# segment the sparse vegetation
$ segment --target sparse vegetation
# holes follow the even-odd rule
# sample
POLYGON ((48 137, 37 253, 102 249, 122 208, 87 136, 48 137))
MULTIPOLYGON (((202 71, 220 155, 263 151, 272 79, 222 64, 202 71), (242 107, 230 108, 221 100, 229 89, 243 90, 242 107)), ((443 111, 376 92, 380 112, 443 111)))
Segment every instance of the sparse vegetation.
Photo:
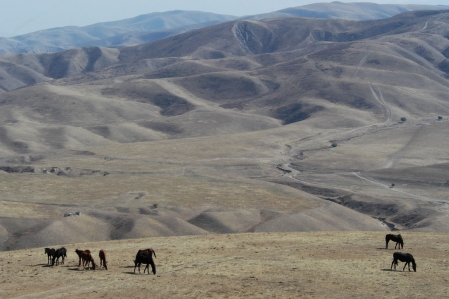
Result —
POLYGON ((347 232, 318 232, 235 234, 213 234, 202 236, 192 236, 119 240, 104 242, 66 244, 69 255, 65 264, 53 267, 42 266, 46 261, 43 248, 14 251, 0 252, 0 258, 3 262, 0 277, 2 281, 1 298, 50 298, 54 297, 75 298, 146 298, 150 296, 157 298, 364 298, 446 298, 448 293, 446 251, 449 245, 448 234, 407 232, 405 247, 412 252, 418 265, 417 272, 402 271, 403 263, 399 263, 397 271, 390 271, 393 249, 382 249, 386 232, 347 232), (102 248, 108 251, 109 270, 84 271, 77 268, 78 260, 74 256, 75 246, 92 250, 102 248), (158 255, 155 260, 158 275, 133 274, 133 256, 140 248, 152 247, 158 255))

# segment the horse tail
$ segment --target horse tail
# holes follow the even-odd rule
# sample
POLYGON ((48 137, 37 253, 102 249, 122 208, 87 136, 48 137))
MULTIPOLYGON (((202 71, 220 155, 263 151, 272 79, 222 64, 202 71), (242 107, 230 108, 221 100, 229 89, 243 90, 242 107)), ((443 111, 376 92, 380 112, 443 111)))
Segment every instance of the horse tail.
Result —
POLYGON ((156 267, 153 261, 154 260, 150 260, 150 266, 151 264, 153 274, 156 275, 156 267))

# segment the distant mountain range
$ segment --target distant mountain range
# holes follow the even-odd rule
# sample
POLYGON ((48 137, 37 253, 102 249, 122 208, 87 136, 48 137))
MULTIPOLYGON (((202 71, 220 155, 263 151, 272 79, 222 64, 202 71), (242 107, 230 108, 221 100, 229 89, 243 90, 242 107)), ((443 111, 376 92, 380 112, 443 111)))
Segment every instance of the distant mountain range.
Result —
POLYGON ((422 10, 440 10, 449 9, 449 6, 437 5, 416 5, 412 4, 408 5, 384 4, 380 4, 364 2, 352 3, 345 3, 336 1, 329 3, 317 3, 301 6, 289 8, 270 13, 253 16, 253 18, 258 19, 281 17, 296 17, 319 18, 344 19, 351 20, 371 20, 388 18, 403 12, 422 10))
POLYGON ((74 48, 90 46, 115 47, 122 47, 150 42, 159 39, 191 30, 201 28, 236 19, 238 17, 195 11, 178 11, 161 12, 142 15, 128 19, 110 22, 99 23, 83 27, 71 26, 43 30, 15 37, 7 38, 0 38, 0 54, 15 53, 35 53, 56 52, 74 48))
MULTIPOLYGON (((121 48, 150 42, 192 30, 202 28, 237 19, 239 17, 194 11, 177 11, 147 14, 128 19, 118 21, 99 23, 83 27, 70 26, 39 31, 19 36, 7 38, 0 38, 0 54, 17 53, 40 53, 57 52, 75 48, 92 46, 121 48)), ((351 3, 333 2, 331 3, 319 3, 285 9, 270 13, 250 16, 246 16, 242 19, 253 19, 257 20, 274 18, 295 17, 320 18, 332 18, 354 20, 368 20, 388 18, 402 12, 421 10, 434 10, 449 9, 449 6, 419 5, 398 5, 367 3, 351 3)))

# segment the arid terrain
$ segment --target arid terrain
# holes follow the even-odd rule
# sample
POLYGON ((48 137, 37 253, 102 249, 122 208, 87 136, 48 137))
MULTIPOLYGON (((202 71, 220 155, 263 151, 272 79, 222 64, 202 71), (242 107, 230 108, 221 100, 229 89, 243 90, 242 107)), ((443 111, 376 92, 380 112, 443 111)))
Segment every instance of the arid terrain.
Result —
POLYGON ((13 250, 128 239, 186 236, 203 236, 208 243, 217 234, 357 231, 370 232, 378 239, 388 231, 449 233, 448 207, 449 183, 448 140, 449 100, 449 11, 419 11, 403 13, 389 19, 364 21, 288 18, 234 21, 192 31, 150 43, 121 49, 90 47, 49 54, 1 55, 2 66, 0 105, 0 250, 13 250))
POLYGON ((157 298, 347 298, 351 296, 355 298, 447 298, 449 292, 447 271, 448 263, 448 234, 404 232, 404 252, 413 253, 417 266, 417 272, 402 271, 404 263, 399 262, 396 271, 390 270, 394 248, 393 242, 386 251, 382 232, 303 232, 293 233, 219 234, 204 236, 166 237, 77 244, 63 244, 69 251, 64 265, 48 266, 43 247, 16 251, 0 252, 0 263, 1 298, 157 298), (108 270, 84 270, 78 267, 78 258, 75 253, 75 247, 93 250, 98 264, 98 251, 102 248, 107 250, 108 270), (151 247, 156 251, 156 275, 134 273, 133 260, 138 249, 151 247))
POLYGON ((382 20, 358 21, 337 19, 279 18, 256 20, 237 20, 183 33, 149 43, 123 48, 86 47, 46 54, 10 54, 0 56, 0 298, 349 298, 448 298, 449 165, 449 10, 407 12, 382 20), (402 271, 403 263, 390 272, 394 243, 385 250, 385 233, 401 233, 405 241, 403 252, 411 252, 417 261, 417 272, 402 271), (97 259, 100 248, 108 251, 109 270, 80 270, 76 249, 90 249, 97 259), (157 275, 133 274, 136 250, 150 247, 156 251, 157 275), (44 247, 66 247, 69 255, 64 265, 48 266, 44 247))

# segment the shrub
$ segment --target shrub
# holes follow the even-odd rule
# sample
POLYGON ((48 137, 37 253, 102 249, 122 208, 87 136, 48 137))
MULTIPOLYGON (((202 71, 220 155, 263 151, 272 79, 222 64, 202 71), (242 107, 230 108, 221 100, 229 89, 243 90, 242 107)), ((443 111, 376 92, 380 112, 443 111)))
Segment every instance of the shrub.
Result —
POLYGON ((441 120, 442 118, 442 116, 438 116, 438 120, 441 120))
POLYGON ((335 142, 330 145, 333 147, 337 147, 337 143, 335 142))
POLYGON ((401 120, 403 122, 405 122, 407 119, 404 117, 402 117, 401 120))

